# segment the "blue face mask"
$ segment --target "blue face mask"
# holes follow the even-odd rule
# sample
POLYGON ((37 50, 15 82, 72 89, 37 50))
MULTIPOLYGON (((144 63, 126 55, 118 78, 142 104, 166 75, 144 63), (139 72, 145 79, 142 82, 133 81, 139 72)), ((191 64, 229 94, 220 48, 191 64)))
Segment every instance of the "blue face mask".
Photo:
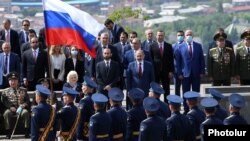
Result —
POLYGON ((193 39, 192 36, 186 36, 186 41, 188 42, 192 42, 193 39))
POLYGON ((177 36, 178 43, 179 42, 183 42, 184 38, 184 36, 177 36))

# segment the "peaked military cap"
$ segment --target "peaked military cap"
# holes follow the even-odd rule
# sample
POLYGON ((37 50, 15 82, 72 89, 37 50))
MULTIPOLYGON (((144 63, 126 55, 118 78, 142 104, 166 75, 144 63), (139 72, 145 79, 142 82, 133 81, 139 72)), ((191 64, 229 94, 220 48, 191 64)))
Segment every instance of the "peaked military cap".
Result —
POLYGON ((176 105, 180 105, 183 101, 183 100, 180 96, 176 95, 169 95, 168 94, 167 99, 169 102, 169 104, 176 105))
POLYGON ((17 72, 10 72, 7 76, 8 80, 15 79, 19 79, 19 76, 17 72))
POLYGON ((108 100, 108 99, 104 94, 98 93, 96 93, 92 95, 91 99, 96 103, 103 104, 107 102, 108 100))
POLYGON ((250 31, 248 30, 244 32, 243 32, 240 37, 242 38, 240 39, 250 39, 250 31))
POLYGON ((49 83, 49 80, 51 79, 47 78, 42 78, 38 80, 38 83, 41 84, 45 83, 49 83))
POLYGON ((234 92, 231 96, 230 94, 229 100, 230 104, 234 106, 235 107, 241 108, 245 106, 245 101, 244 97, 239 94, 235 93, 234 92))
POLYGON ((228 36, 224 33, 216 33, 214 36, 214 41, 221 40, 223 39, 224 41, 227 37, 228 36))
POLYGON ((82 84, 91 88, 97 88, 97 86, 96 82, 91 79, 90 77, 86 76, 84 76, 84 82, 82 84))
POLYGON ((215 89, 211 88, 210 90, 209 88, 209 92, 213 97, 214 98, 219 101, 225 97, 223 94, 215 89))
POLYGON ((150 85, 151 88, 148 90, 154 92, 155 94, 160 95, 164 93, 165 93, 164 89, 160 86, 161 85, 155 82, 151 82, 150 85))
POLYGON ((74 97, 79 93, 71 88, 67 87, 64 86, 63 89, 63 97, 65 95, 69 95, 74 97))
POLYGON ((196 99, 201 96, 200 95, 198 92, 192 91, 188 91, 184 93, 184 98, 189 99, 187 100, 192 99, 196 99))
POLYGON ((39 94, 47 96, 51 95, 51 91, 47 88, 40 84, 38 84, 37 86, 36 84, 36 89, 39 93, 39 94))
POLYGON ((134 88, 130 90, 128 96, 133 99, 136 100, 140 100, 144 98, 145 94, 143 90, 139 88, 134 88))
POLYGON ((154 98, 150 97, 146 97, 143 101, 143 105, 144 109, 150 112, 154 112, 157 111, 160 107, 160 105, 158 101, 154 98))
POLYGON ((217 106, 218 104, 217 100, 216 100, 213 98, 203 98, 201 101, 201 105, 205 108, 213 108, 217 106))
POLYGON ((122 101, 124 97, 124 94, 121 89, 114 87, 116 88, 111 88, 109 92, 108 93, 109 98, 113 100, 114 101, 122 101))

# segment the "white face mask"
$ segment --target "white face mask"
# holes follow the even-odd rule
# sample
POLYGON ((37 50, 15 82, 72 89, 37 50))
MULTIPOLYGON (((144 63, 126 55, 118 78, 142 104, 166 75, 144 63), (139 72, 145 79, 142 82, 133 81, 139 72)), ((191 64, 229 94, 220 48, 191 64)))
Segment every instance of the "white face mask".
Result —
POLYGON ((79 51, 74 50, 72 51, 71 52, 72 56, 77 56, 78 52, 79 51))

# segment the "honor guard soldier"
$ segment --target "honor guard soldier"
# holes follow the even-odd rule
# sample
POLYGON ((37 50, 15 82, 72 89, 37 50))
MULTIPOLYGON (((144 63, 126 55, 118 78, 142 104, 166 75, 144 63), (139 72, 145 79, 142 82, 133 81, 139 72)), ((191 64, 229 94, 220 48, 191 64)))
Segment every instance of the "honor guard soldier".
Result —
POLYGON ((248 31, 250 30, 246 31, 241 34, 241 38, 243 41, 243 45, 237 48, 236 51, 236 64, 235 62, 236 75, 237 79, 241 80, 240 81, 240 85, 250 85, 250 31, 248 31))
POLYGON ((244 97, 239 94, 235 93, 231 95, 230 94, 229 100, 230 104, 229 106, 230 116, 225 119, 224 118, 223 124, 226 125, 247 125, 247 121, 240 115, 240 109, 244 107, 245 105, 245 101, 244 97))
POLYGON ((108 100, 108 98, 104 95, 100 93, 96 93, 92 95, 92 99, 94 103, 94 108, 96 112, 95 114, 91 116, 90 120, 89 129, 89 141, 110 141, 110 137, 109 135, 111 128, 111 124, 112 120, 110 116, 105 110, 106 104, 108 100))
POLYGON ((195 140, 195 135, 192 128, 188 118, 184 115, 180 113, 181 104, 183 101, 183 100, 180 96, 174 95, 169 95, 168 94, 167 99, 169 102, 169 106, 172 113, 171 112, 171 117, 170 117, 166 120, 167 126, 167 132, 168 138, 172 141, 193 141, 195 140))
POLYGON ((220 105, 220 101, 226 97, 220 92, 214 89, 209 89, 209 92, 216 101, 217 99, 218 105, 217 103, 216 109, 215 116, 219 118, 219 119, 223 121, 228 115, 228 114, 227 110, 220 105))
POLYGON ((62 141, 68 141, 68 140, 72 141, 76 141, 76 130, 80 120, 80 109, 77 108, 74 104, 74 100, 78 92, 68 87, 63 87, 63 100, 65 105, 57 114, 57 119, 60 120, 60 136, 62 141))
POLYGON ((84 98, 81 99, 79 103, 79 105, 81 112, 81 117, 79 125, 77 131, 77 140, 80 141, 88 141, 89 133, 89 122, 90 118, 95 112, 92 99, 91 98, 94 91, 97 87, 97 85, 90 77, 86 76, 84 77, 84 81, 82 84, 82 91, 84 95, 84 98))
POLYGON ((196 136, 196 141, 200 141, 201 137, 200 130, 200 125, 205 119, 205 115, 203 111, 199 109, 198 104, 198 99, 200 96, 201 95, 197 92, 191 91, 189 91, 184 93, 184 98, 186 98, 186 102, 189 107, 190 110, 189 111, 186 116, 187 116, 191 124, 192 128, 192 130, 193 128, 196 136))
POLYGON ((145 96, 145 95, 144 91, 139 88, 134 88, 129 91, 128 96, 130 99, 133 105, 131 109, 127 112, 127 126, 126 141, 138 141, 139 132, 140 126, 141 121, 142 121, 147 118, 146 117, 145 111, 142 105, 142 101, 145 96))
POLYGON ((204 141, 204 125, 221 125, 223 124, 221 120, 215 116, 216 107, 218 104, 218 102, 213 98, 203 98, 201 101, 201 106, 205 107, 204 108, 204 111, 206 116, 206 120, 203 122, 202 123, 200 127, 201 133, 201 140, 204 141))
POLYGON ((226 36, 225 33, 217 33, 216 35, 215 33, 214 40, 216 41, 217 47, 215 48, 210 49, 209 52, 207 67, 208 69, 208 75, 213 82, 212 86, 219 86, 224 85, 222 86, 227 86, 231 85, 231 78, 233 78, 234 74, 234 65, 235 57, 233 49, 225 46, 225 40, 226 36))
POLYGON ((109 100, 111 107, 107 112, 111 117, 112 118, 111 129, 110 135, 111 141, 125 141, 126 130, 127 124, 127 114, 125 110, 121 107, 123 99, 124 99, 124 94, 120 88, 114 87, 113 89, 112 87, 108 93, 109 100))
MULTIPOLYGON (((7 136, 8 140, 11 136, 12 131, 11 129, 11 125, 12 121, 11 120, 13 116, 21 114, 20 115, 20 122, 21 120, 23 122, 25 133, 25 137, 28 138, 29 138, 30 118, 30 109, 31 105, 29 97, 25 88, 21 87, 19 87, 18 80, 19 82, 19 77, 18 73, 14 72, 10 72, 7 76, 7 78, 9 82, 10 87, 3 90, 2 93, 0 100, 3 105, 5 110, 3 115, 4 119, 4 123, 7 134, 7 136)), ((19 122, 19 121, 15 121, 15 122, 19 122)))
POLYGON ((160 107, 157 113, 158 116, 163 117, 161 118, 165 121, 169 116, 170 118, 171 112, 167 103, 161 101, 160 98, 161 94, 164 94, 165 92, 163 88, 157 83, 155 82, 151 82, 150 85, 151 88, 149 90, 149 97, 152 97, 159 101, 160 107))
POLYGON ((56 134, 55 121, 56 113, 54 108, 50 105, 46 103, 46 100, 51 94, 50 90, 41 85, 36 85, 36 89, 35 94, 36 95, 35 100, 39 104, 32 109, 31 126, 31 140, 34 141, 50 141, 55 140, 56 134))
POLYGON ((160 107, 159 101, 154 98, 150 97, 146 97, 143 101, 143 106, 145 110, 147 117, 147 119, 143 120, 140 125, 140 128, 139 141, 167 141, 167 129, 166 125, 164 121, 161 117, 157 116, 157 113, 160 107))

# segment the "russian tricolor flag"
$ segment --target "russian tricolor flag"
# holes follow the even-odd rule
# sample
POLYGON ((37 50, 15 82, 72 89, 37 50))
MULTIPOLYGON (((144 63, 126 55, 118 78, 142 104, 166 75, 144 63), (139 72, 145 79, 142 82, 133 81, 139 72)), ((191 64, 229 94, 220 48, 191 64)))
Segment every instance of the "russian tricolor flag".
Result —
POLYGON ((97 37, 99 32, 104 28, 104 25, 97 22, 92 16, 85 12, 78 9, 59 0, 43 0, 44 13, 45 27, 47 45, 75 45, 77 48, 82 49, 93 57, 95 57, 95 50, 93 46, 97 37))

